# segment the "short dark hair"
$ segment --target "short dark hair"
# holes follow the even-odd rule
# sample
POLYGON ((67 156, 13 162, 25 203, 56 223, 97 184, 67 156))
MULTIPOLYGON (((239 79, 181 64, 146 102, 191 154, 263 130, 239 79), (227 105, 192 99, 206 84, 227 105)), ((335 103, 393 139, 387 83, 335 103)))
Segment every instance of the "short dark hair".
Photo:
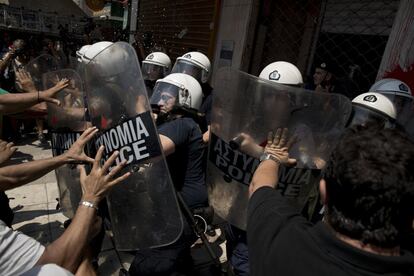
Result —
POLYGON ((330 225, 339 233, 361 241, 366 244, 370 244, 385 248, 391 248, 399 245, 404 235, 411 231, 414 215, 414 144, 410 142, 406 135, 396 129, 360 128, 352 128, 344 135, 332 154, 324 171, 324 178, 326 182, 327 202, 327 218, 330 225))

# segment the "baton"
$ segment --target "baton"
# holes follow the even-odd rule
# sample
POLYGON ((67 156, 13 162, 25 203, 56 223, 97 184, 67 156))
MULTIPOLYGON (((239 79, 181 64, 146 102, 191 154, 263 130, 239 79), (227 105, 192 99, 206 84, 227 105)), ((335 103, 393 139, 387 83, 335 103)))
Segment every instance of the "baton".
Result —
POLYGON ((199 231, 201 230, 198 226, 193 213, 185 202, 181 194, 177 191, 176 193, 179 204, 181 206, 181 210, 184 212, 184 216, 190 221, 188 221, 190 225, 193 229, 196 234, 200 237, 207 251, 217 268, 221 268, 221 264, 219 260, 219 258, 215 253, 211 247, 207 238, 204 232, 205 231, 199 231))

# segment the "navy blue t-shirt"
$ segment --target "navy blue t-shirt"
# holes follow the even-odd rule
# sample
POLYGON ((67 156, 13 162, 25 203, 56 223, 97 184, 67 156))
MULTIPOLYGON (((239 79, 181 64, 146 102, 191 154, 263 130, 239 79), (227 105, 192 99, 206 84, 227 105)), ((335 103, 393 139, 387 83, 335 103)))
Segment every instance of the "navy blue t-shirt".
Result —
POLYGON ((159 134, 167 137, 173 141, 175 145, 175 152, 167 157, 167 162, 173 182, 176 188, 182 195, 186 203, 190 208, 205 207, 208 203, 207 190, 205 180, 205 174, 203 170, 203 162, 204 146, 202 140, 202 134, 198 125, 191 118, 179 118, 172 121, 160 125, 158 129, 159 134))
POLYGON ((212 94, 210 94, 204 98, 202 104, 200 108, 200 112, 204 113, 207 125, 210 125, 211 123, 211 119, 212 101, 212 94))

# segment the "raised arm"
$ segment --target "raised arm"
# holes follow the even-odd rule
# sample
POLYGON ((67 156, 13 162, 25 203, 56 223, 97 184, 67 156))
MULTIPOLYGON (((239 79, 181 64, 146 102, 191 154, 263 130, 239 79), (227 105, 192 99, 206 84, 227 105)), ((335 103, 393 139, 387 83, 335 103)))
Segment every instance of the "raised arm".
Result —
POLYGON ((119 153, 115 152, 105 163, 101 168, 100 164, 104 148, 103 146, 99 149, 93 164, 92 170, 89 175, 86 175, 85 169, 82 165, 80 168, 81 173, 80 178, 83 194, 79 207, 70 225, 63 234, 46 248, 37 265, 41 265, 50 263, 54 263, 71 271, 74 273, 78 267, 84 254, 85 248, 91 238, 93 225, 96 218, 96 213, 98 204, 105 196, 110 189, 115 185, 126 179, 131 174, 128 172, 119 177, 114 179, 114 177, 122 169, 126 162, 120 163, 108 173, 108 169, 112 165, 119 153))
POLYGON ((67 87, 69 81, 66 79, 62 79, 53 87, 47 90, 43 91, 38 91, 26 93, 22 93, 14 94, 13 93, 5 94, 0 95, 0 114, 9 114, 21 112, 30 107, 41 102, 49 102, 60 106, 60 101, 53 97, 61 90, 67 87))
POLYGON ((71 147, 68 151, 61 155, 55 157, 14 165, 7 166, 0 168, 0 189, 2 191, 15 188, 33 181, 64 164, 75 161, 88 162, 93 162, 93 159, 87 156, 84 152, 84 148, 88 141, 94 136, 97 131, 97 129, 93 127, 86 130, 71 147))

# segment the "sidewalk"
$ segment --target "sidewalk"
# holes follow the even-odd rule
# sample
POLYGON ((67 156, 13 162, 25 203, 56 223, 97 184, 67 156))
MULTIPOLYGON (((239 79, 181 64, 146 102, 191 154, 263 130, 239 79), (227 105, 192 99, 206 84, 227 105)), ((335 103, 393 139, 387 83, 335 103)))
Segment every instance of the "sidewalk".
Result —
MULTIPOLYGON (((6 193, 10 199, 10 206, 14 211, 15 215, 13 223, 13 229, 20 231, 46 245, 50 243, 61 235, 64 232, 63 223, 67 219, 60 211, 56 209, 59 196, 58 188, 54 170, 38 180, 15 189, 7 191, 6 193)), ((11 162, 15 164, 35 160, 52 157, 52 153, 49 145, 42 145, 34 138, 30 137, 18 144, 18 150, 13 156, 11 162)), ((107 234, 103 244, 102 251, 99 256, 99 275, 118 275, 121 267, 120 262, 107 234)), ((120 253, 122 261, 124 259, 124 266, 128 269, 133 256, 124 253, 120 253)))

